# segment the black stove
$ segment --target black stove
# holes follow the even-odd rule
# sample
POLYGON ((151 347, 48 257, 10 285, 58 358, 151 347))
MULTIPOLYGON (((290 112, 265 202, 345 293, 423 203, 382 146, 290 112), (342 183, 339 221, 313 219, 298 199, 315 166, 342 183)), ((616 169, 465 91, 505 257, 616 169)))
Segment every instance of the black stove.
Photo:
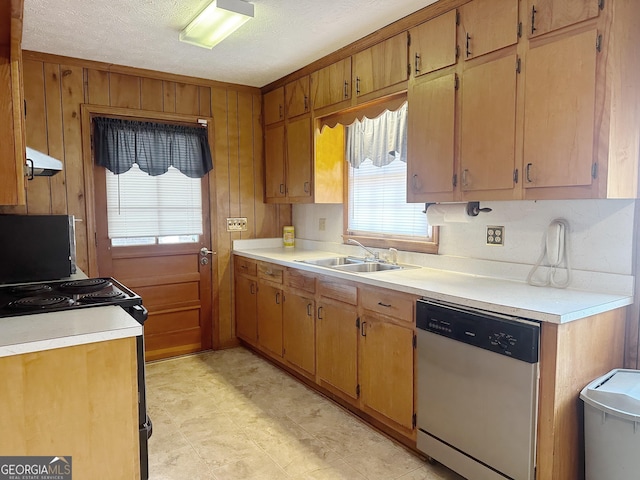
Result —
POLYGON ((146 311, 142 305, 142 298, 132 291, 112 278, 89 278, 70 281, 56 281, 0 286, 0 318, 14 316, 74 309, 98 306, 117 305, 126 309, 142 325, 146 319, 146 311))

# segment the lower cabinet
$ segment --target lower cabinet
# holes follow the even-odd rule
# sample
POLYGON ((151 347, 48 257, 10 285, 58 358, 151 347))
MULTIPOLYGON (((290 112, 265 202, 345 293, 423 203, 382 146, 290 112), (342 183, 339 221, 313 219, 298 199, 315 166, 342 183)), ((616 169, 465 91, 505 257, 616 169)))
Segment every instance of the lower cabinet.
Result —
POLYGON ((315 359, 315 300, 311 297, 288 292, 284 295, 282 328, 283 332, 283 357, 288 362, 313 376, 316 370, 315 359))
POLYGON ((240 338, 254 345, 257 343, 257 283, 255 280, 238 274, 235 278, 235 305, 236 327, 236 335, 240 338))
POLYGON ((283 293, 281 288, 260 281, 258 285, 257 303, 258 319, 257 317, 258 337, 258 344, 265 348, 278 357, 282 357, 283 341, 282 312, 283 314, 283 293))

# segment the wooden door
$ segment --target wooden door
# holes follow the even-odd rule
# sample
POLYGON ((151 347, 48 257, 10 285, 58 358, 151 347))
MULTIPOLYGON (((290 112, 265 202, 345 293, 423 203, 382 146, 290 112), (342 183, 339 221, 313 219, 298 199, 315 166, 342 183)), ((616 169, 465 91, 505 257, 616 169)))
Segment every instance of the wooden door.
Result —
POLYGON ((527 55, 525 95, 524 166, 524 188, 591 185, 593 156, 596 59, 597 52, 595 46, 597 31, 594 29, 531 49, 527 55))
POLYGON ((292 121, 287 123, 287 155, 286 186, 287 196, 291 199, 301 198, 302 199, 309 199, 311 196, 311 174, 312 156, 311 141, 312 137, 311 118, 308 116, 301 119, 292 121))
POLYGON ((258 308, 258 341, 260 345, 279 357, 282 357, 282 350, 283 346, 282 337, 282 313, 283 295, 281 289, 266 283, 260 282, 258 286, 257 302, 258 308))
POLYGON ((265 94, 263 98, 264 100, 264 121, 265 125, 269 125, 284 120, 284 88, 281 87, 265 94))
POLYGON ((362 321, 360 341, 361 368, 360 377, 362 400, 365 407, 381 414, 407 429, 412 429, 413 403, 413 328, 402 327, 371 316, 365 316, 362 321))
POLYGON ((321 383, 325 383, 354 399, 358 399, 357 388, 357 375, 358 327, 356 326, 357 314, 355 307, 345 304, 336 304, 325 302, 318 303, 316 327, 317 342, 316 346, 317 358, 317 374, 321 383))
POLYGON ((422 24, 410 30, 411 43, 410 48, 410 58, 415 77, 441 69, 455 64, 457 59, 456 51, 457 19, 457 11, 454 9, 422 24))
POLYGON ((285 85, 286 113, 287 118, 291 118, 309 112, 310 108, 309 81, 309 76, 305 76, 285 85))
POLYGON ((424 81, 414 81, 408 92, 408 101, 410 106, 408 110, 407 201, 412 202, 444 201, 453 199, 454 184, 453 179, 454 174, 455 110, 455 75, 451 74, 436 79, 424 81))
POLYGON ((285 129, 283 124, 278 126, 265 129, 265 195, 266 199, 279 199, 284 198, 286 194, 285 181, 285 129))
POLYGON ((319 109, 351 98, 351 56, 312 73, 310 78, 311 84, 311 96, 314 109, 319 109))
POLYGON ((146 361, 186 354, 212 348, 213 317, 212 312, 212 275, 217 269, 211 267, 218 260, 214 253, 202 256, 201 249, 216 250, 211 243, 209 205, 209 180, 207 174, 201 181, 202 215, 202 233, 196 243, 158 244, 127 246, 113 246, 108 231, 107 213, 106 168, 94 166, 97 230, 96 235, 99 276, 114 277, 141 296, 149 315, 144 327, 146 361))
POLYGON ((354 70, 357 96, 361 96, 407 80, 408 76, 407 66, 408 56, 408 48, 407 33, 403 32, 354 55, 354 70))
POLYGON ((283 355, 286 360, 312 375, 315 375, 315 303, 313 298, 302 296, 292 293, 287 293, 284 299, 283 310, 283 355))
POLYGON ((518 0, 474 0, 461 7, 461 25, 464 43, 461 47, 463 57, 468 60, 505 47, 517 43, 518 39, 518 0))
POLYGON ((586 20, 597 17, 599 13, 599 0, 528 0, 528 11, 525 17, 528 21, 527 31, 529 37, 534 37, 586 20))
POLYGON ((468 69, 463 73, 461 85, 462 94, 461 105, 461 143, 460 150, 461 188, 463 192, 486 190, 511 190, 514 186, 515 152, 516 79, 516 55, 512 55, 468 69))
POLYGON ((257 325, 257 285, 256 281, 241 275, 236 275, 235 280, 235 305, 236 333, 238 337, 252 344, 256 344, 258 332, 257 325))

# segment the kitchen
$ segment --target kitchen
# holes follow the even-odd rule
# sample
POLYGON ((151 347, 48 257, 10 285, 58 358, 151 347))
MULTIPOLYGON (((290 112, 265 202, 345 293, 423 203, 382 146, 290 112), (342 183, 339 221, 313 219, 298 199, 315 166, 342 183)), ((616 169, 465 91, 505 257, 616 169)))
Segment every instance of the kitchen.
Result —
MULTIPOLYGON (((8 213, 66 213, 82 219, 76 231, 78 263, 89 276, 98 276, 96 252, 90 245, 95 223, 91 207, 94 203, 86 151, 81 104, 147 110, 180 111, 187 114, 213 117, 216 138, 214 157, 230 161, 217 162, 214 178, 210 178, 211 204, 214 208, 211 249, 218 253, 212 264, 215 286, 213 348, 218 349, 238 345, 235 335, 232 261, 233 239, 279 238, 285 225, 295 225, 298 239, 342 243, 342 212, 341 205, 301 204, 263 203, 264 181, 261 126, 261 92, 256 88, 222 84, 174 75, 156 75, 113 65, 25 51, 23 57, 24 94, 28 110, 26 124, 27 144, 65 160, 64 176, 58 175, 49 179, 36 177, 28 186, 27 207, 4 207, 8 213), (250 218, 245 233, 226 232, 226 217, 250 218), (160 82, 170 96, 152 96, 160 82), (325 230, 320 229, 321 219, 326 219, 325 230)), ((600 193, 593 198, 621 198, 602 200, 527 200, 507 201, 484 194, 481 205, 494 209, 491 213, 481 214, 468 223, 442 226, 439 242, 439 256, 458 260, 468 269, 473 264, 493 261, 525 265, 509 272, 521 281, 540 252, 542 235, 550 220, 561 215, 569 221, 573 233, 571 245, 573 270, 611 274, 626 288, 635 268, 635 200, 636 195, 600 193), (487 247, 484 237, 487 224, 505 226, 505 243, 503 247, 487 247)), ((635 366, 637 346, 637 322, 629 321, 626 352, 627 366, 635 366)), ((621 109, 618 124, 637 125, 637 109, 621 109)), ((624 85, 626 103, 638 105, 632 82, 624 85)), ((586 276, 595 285, 609 284, 612 277, 586 276)), ((630 62, 629 78, 637 78, 637 66, 630 62)), ((637 158, 637 145, 629 145, 629 158, 637 158)), ((446 6, 452 8, 467 2, 448 2, 446 6)), ((309 72, 325 66, 326 62, 309 68, 309 72)), ((448 9, 439 1, 439 12, 448 9)), ((404 260, 400 262, 415 263, 411 258, 404 260)), ((621 133, 612 128, 611 135, 621 133)), ((374 37, 369 43, 383 39, 374 37)), ((428 9, 423 18, 430 18, 428 9)))

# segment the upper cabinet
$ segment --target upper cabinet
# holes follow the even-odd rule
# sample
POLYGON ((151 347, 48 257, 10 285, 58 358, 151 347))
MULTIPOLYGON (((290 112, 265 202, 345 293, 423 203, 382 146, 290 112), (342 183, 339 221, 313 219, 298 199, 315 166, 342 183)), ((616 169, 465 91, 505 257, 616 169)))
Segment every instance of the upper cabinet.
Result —
POLYGON ((311 86, 311 96, 314 109, 318 109, 339 103, 351 99, 351 57, 348 57, 312 73, 310 78, 311 86))
POLYGON ((473 0, 461 7, 461 27, 464 37, 464 43, 461 48, 464 59, 469 60, 517 43, 518 39, 518 0, 473 0))
POLYGON ((301 78, 285 85, 286 113, 287 118, 292 118, 310 112, 310 97, 309 93, 310 89, 309 80, 309 76, 305 76, 301 78))
POLYGON ((452 10, 420 25, 410 30, 410 57, 414 78, 455 64, 457 59, 457 48, 456 43, 458 16, 457 10, 452 10))
POLYGON ((597 17, 600 9, 604 7, 604 0, 528 0, 528 37, 535 37, 586 20, 597 17))
POLYGON ((22 54, 21 50, 23 3, 20 1, 12 0, 10 11, 3 8, 0 12, 4 17, 0 19, 0 57, 0 126, 0 205, 24 205, 26 201, 24 169, 25 161, 25 135, 23 109, 22 74, 22 54))
POLYGON ((284 120, 284 87, 280 87, 264 95, 264 122, 266 126, 284 120))
POLYGON ((362 51, 357 53, 353 57, 355 92, 357 97, 362 97, 366 95, 406 81, 408 77, 408 39, 407 32, 403 32, 362 51))

